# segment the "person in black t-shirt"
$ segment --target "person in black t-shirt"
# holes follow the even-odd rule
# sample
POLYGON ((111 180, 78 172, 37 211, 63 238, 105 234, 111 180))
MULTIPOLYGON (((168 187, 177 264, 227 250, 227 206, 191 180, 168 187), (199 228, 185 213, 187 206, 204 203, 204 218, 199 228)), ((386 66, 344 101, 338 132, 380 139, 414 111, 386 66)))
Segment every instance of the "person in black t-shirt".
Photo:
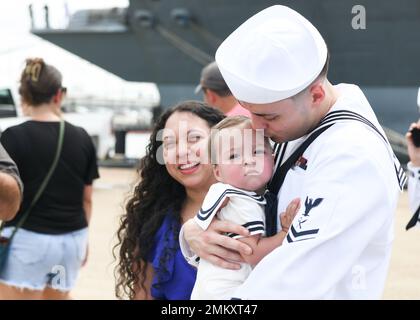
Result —
MULTIPOLYGON (((43 193, 30 212, 22 227, 18 231, 11 244, 10 252, 5 267, 0 272, 0 298, 17 299, 68 299, 70 290, 74 287, 78 272, 86 258, 87 252, 88 225, 91 213, 92 181, 99 177, 94 145, 85 130, 65 122, 65 132, 61 154, 56 168, 43 193)), ((15 218, 7 222, 3 232, 6 236, 11 234, 32 201, 52 164, 57 146, 61 111, 61 103, 65 93, 62 83, 61 73, 54 67, 45 63, 42 59, 27 59, 26 66, 21 75, 19 91, 24 109, 30 120, 16 126, 8 128, 1 136, 1 142, 18 167, 24 186, 23 201, 15 218)))

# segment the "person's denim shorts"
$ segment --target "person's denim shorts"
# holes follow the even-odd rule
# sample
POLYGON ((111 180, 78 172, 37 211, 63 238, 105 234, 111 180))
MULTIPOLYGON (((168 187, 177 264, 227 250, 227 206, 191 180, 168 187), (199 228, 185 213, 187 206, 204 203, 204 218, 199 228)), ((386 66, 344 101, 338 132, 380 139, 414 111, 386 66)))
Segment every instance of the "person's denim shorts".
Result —
MULTIPOLYGON (((12 241, 8 257, 4 268, 0 272, 0 283, 19 288, 23 288, 33 290, 44 290, 47 286, 60 291, 70 291, 75 285, 79 270, 86 254, 88 239, 88 229, 86 228, 74 232, 57 235, 52 235, 33 232, 20 228, 12 241)), ((10 236, 13 230, 13 228, 5 228, 2 232, 2 236, 10 236)))

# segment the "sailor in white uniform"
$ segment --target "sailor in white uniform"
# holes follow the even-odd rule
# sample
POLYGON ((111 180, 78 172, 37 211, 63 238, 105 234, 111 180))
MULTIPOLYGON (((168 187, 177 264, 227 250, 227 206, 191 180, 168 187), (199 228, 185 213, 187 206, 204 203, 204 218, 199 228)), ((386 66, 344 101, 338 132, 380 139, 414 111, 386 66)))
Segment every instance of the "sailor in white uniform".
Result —
POLYGON ((408 173, 408 191, 410 211, 411 211, 413 215, 406 227, 407 230, 415 226, 420 226, 420 147, 416 147, 413 141, 411 129, 416 128, 420 128, 420 121, 417 123, 412 123, 410 127, 409 131, 406 136, 410 161, 407 165, 408 173))
MULTIPOLYGON (((278 212, 282 212, 293 198, 300 197, 302 205, 282 246, 274 250, 258 264, 244 283, 234 294, 232 298, 247 299, 374 299, 381 298, 387 274, 393 239, 394 215, 400 190, 405 182, 405 176, 371 107, 359 87, 347 84, 333 85, 327 80, 328 62, 328 50, 323 38, 315 27, 296 11, 284 6, 272 6, 258 13, 241 25, 221 44, 216 53, 216 61, 231 91, 241 104, 251 112, 253 127, 265 129, 265 134, 277 142, 276 170, 268 188, 278 194, 278 212)), ((180 238, 184 253, 190 253, 184 240, 189 232, 197 232, 188 222, 180 238)), ((203 249, 211 244, 208 240, 203 249)))

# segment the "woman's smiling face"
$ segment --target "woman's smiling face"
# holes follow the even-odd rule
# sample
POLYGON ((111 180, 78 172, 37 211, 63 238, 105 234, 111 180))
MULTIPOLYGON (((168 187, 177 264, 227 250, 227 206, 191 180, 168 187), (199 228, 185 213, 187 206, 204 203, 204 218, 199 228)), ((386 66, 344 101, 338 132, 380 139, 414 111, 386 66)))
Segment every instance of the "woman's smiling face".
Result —
POLYGON ((196 115, 189 112, 174 112, 168 119, 165 125, 162 138, 163 142, 163 157, 167 170, 170 175, 187 189, 192 188, 208 187, 215 182, 211 165, 207 155, 207 143, 210 132, 210 128, 206 121, 196 115))

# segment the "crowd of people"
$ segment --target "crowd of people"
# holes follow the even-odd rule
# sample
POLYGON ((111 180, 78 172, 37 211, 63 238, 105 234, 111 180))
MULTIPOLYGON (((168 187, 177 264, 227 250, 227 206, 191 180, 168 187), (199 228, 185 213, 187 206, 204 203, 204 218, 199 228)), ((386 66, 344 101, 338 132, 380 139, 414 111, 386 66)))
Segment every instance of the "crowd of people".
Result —
MULTIPOLYGON (((183 101, 163 112, 154 125, 146 151, 138 166, 139 181, 128 200, 117 231, 116 296, 121 299, 376 299, 381 297, 387 276, 393 240, 394 217, 398 199, 406 181, 404 171, 393 152, 391 146, 368 101, 359 86, 348 84, 332 84, 328 79, 330 53, 322 35, 307 19, 288 7, 277 5, 268 8, 249 18, 226 38, 216 52, 215 61, 204 67, 195 94, 202 93, 204 101, 183 101), (354 282, 355 268, 362 273, 363 282, 354 282)), ((92 209, 92 183, 99 177, 95 148, 87 132, 63 120, 61 105, 66 94, 60 71, 40 58, 27 60, 21 75, 19 92, 28 121, 3 131, 0 140, 0 218, 2 222, 0 244, 0 299, 69 299, 80 269, 86 262, 88 251, 88 230, 92 209)), ((408 191, 413 218, 408 223, 407 230, 419 223, 420 199, 420 147, 415 146, 412 130, 420 127, 420 121, 411 125, 406 137, 410 159, 408 166, 408 191)))

